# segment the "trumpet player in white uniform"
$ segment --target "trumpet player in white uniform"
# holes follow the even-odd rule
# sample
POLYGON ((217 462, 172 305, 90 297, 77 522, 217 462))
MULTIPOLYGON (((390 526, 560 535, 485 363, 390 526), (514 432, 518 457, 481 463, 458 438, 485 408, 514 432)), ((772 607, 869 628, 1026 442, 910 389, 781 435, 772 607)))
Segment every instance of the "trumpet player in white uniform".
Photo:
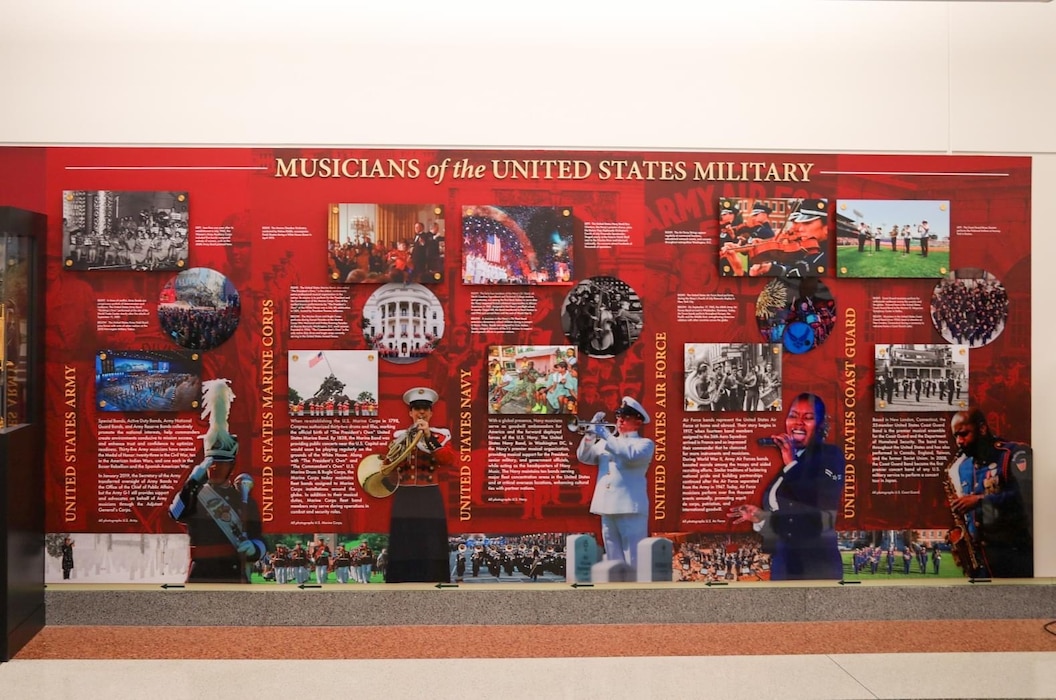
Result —
POLYGON ((599 473, 589 511, 600 516, 605 559, 622 561, 637 569, 637 544, 648 535, 649 505, 646 476, 655 448, 654 441, 639 434, 642 426, 650 422, 649 415, 639 402, 625 395, 615 411, 615 425, 603 423, 605 412, 596 412, 577 449, 577 457, 581 463, 599 466, 599 473))

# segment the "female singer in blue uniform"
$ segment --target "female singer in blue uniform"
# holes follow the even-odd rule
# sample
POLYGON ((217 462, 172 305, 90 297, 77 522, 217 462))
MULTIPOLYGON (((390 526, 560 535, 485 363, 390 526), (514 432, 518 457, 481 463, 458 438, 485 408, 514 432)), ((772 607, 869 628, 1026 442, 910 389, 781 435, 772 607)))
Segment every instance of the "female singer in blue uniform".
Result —
POLYGON ((763 550, 771 553, 771 580, 842 579, 843 563, 837 544, 835 524, 842 502, 846 461, 843 452, 838 446, 824 443, 827 426, 824 402, 814 394, 802 393, 794 399, 786 419, 785 432, 763 441, 778 447, 784 465, 762 492, 761 505, 746 504, 735 508, 729 514, 734 524, 749 522, 763 537, 763 550))

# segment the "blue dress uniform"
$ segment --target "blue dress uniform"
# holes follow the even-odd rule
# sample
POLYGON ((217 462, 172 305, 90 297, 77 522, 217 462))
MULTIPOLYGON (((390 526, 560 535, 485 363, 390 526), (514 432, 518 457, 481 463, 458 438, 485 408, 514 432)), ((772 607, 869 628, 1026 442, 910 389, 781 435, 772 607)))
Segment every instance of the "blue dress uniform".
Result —
POLYGON ((760 531, 764 538, 764 548, 771 553, 771 580, 842 579, 843 563, 837 544, 835 521, 842 499, 846 463, 843 451, 835 445, 819 443, 809 446, 798 453, 796 460, 782 469, 763 492, 763 509, 770 512, 760 531))
POLYGON ((959 496, 972 494, 984 496, 977 507, 965 514, 965 520, 974 545, 982 554, 979 571, 966 573, 970 575, 1009 578, 1033 578, 1032 495, 1032 451, 1028 445, 994 439, 992 444, 984 446, 975 457, 961 454, 948 471, 959 496))

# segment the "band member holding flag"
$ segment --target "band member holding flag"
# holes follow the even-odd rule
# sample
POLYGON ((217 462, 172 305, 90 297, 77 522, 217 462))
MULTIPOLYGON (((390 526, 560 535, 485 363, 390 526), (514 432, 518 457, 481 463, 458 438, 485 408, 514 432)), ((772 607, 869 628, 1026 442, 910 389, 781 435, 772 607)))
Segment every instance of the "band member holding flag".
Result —
POLYGON ((226 378, 203 382, 202 417, 210 421, 210 428, 203 436, 204 460, 192 469, 186 481, 168 509, 172 518, 186 525, 190 540, 190 564, 187 577, 187 583, 249 583, 249 568, 265 554, 266 549, 261 537, 261 526, 258 505, 250 494, 254 482, 248 474, 240 474, 232 481, 231 477, 238 448, 237 438, 228 431, 228 414, 234 395, 226 378))

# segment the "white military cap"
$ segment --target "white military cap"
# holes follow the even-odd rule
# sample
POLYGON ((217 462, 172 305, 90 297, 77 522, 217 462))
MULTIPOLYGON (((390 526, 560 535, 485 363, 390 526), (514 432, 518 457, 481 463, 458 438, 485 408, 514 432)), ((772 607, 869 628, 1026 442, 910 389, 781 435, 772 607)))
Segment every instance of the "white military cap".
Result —
POLYGON ((616 412, 616 416, 621 414, 642 419, 643 424, 648 424, 650 421, 650 417, 642 405, 632 397, 626 396, 621 401, 620 407, 616 412))
POLYGON ((437 392, 429 388, 423 387, 417 387, 411 389, 404 393, 403 398, 404 402, 411 408, 416 408, 418 403, 426 403, 430 409, 439 398, 437 392))

